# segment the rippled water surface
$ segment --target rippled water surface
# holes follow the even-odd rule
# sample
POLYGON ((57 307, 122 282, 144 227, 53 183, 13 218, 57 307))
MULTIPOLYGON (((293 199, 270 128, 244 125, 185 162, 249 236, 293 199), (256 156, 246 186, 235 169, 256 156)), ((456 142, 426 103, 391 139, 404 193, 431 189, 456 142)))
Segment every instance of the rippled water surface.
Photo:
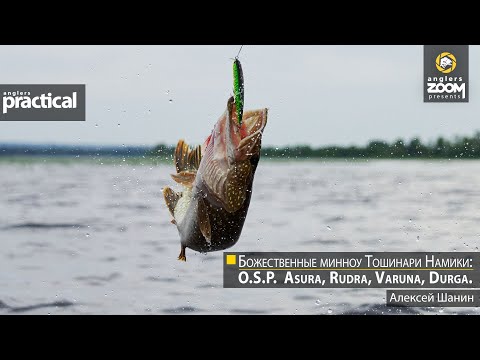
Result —
MULTIPOLYGON (((118 314, 169 314, 184 313, 207 314, 253 314, 450 313, 477 313, 477 309, 460 308, 450 309, 398 309, 385 307, 385 289, 222 289, 222 252, 200 254, 187 249, 187 263, 176 261, 180 248, 178 235, 161 196, 161 187, 172 184, 169 175, 174 166, 117 165, 34 163, 30 164, 0 163, 0 314, 118 314)), ((241 238, 232 251, 476 251, 480 244, 480 161, 451 161, 287 162, 270 162, 262 160, 257 171, 250 208, 241 238)))

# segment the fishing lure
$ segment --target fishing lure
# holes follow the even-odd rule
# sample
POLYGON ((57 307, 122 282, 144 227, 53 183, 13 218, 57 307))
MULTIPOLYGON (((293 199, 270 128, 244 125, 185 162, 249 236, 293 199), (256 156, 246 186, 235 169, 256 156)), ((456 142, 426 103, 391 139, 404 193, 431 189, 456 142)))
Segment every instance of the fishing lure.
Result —
POLYGON ((234 99, 236 107, 236 112, 239 126, 242 122, 244 102, 244 81, 242 67, 240 62, 237 56, 234 60, 233 65, 234 87, 234 99))

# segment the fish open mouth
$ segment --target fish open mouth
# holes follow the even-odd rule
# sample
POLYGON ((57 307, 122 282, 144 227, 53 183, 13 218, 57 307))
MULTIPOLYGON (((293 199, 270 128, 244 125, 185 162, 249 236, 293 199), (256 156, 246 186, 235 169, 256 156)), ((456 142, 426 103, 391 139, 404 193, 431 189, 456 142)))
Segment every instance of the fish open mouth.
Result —
POLYGON ((262 136, 263 131, 266 125, 268 109, 263 109, 259 110, 248 111, 244 114, 244 118, 242 126, 244 126, 246 131, 245 136, 241 140, 236 150, 247 155, 256 147, 258 146, 262 136))
POLYGON ((227 132, 227 150, 229 162, 231 164, 239 161, 243 161, 254 155, 258 154, 260 150, 262 134, 267 122, 268 109, 250 110, 243 113, 243 120, 240 125, 237 120, 235 105, 233 102, 233 98, 231 98, 228 103, 228 110, 226 122, 227 132))

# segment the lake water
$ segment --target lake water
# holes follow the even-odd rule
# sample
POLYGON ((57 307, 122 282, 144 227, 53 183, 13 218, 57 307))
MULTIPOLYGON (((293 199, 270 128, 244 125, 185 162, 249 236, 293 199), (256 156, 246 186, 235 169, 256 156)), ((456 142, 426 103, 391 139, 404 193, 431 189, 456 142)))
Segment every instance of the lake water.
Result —
MULTIPOLYGON (((1 162, 0 170, 0 314, 278 314, 425 313, 430 314, 463 313, 478 314, 477 308, 386 308, 384 289, 223 289, 222 252, 200 254, 187 249, 187 263, 177 261, 180 246, 176 228, 170 222, 170 216, 162 198, 161 187, 174 184, 168 175, 175 169, 169 165, 135 165, 124 163, 101 165, 74 162, 67 164, 37 162, 26 164, 1 162)), ((480 161, 402 161, 328 162, 318 161, 278 162, 261 160, 257 171, 250 208, 240 240, 231 251, 477 251, 480 244, 480 161)))

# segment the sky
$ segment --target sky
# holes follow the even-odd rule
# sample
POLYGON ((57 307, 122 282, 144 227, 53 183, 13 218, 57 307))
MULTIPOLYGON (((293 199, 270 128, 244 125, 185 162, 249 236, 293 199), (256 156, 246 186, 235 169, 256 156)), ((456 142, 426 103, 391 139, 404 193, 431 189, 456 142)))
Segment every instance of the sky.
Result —
MULTIPOLYGON (((296 46, 244 45, 240 55, 245 79, 245 109, 269 108, 269 117, 262 144, 278 146, 305 144, 315 146, 338 145, 362 145, 373 139, 392 141, 398 138, 410 139, 416 136, 427 141, 440 136, 471 135, 480 128, 480 74, 475 65, 480 63, 480 46, 470 46, 470 103, 423 103, 423 46, 296 46)), ((224 110, 233 87, 232 60, 241 45, 183 46, 6 46, 0 47, 0 83, 7 84, 86 84, 86 122, 0 122, 0 142, 41 143, 55 144, 138 145, 175 144, 180 137, 193 145, 203 142, 224 110)))

